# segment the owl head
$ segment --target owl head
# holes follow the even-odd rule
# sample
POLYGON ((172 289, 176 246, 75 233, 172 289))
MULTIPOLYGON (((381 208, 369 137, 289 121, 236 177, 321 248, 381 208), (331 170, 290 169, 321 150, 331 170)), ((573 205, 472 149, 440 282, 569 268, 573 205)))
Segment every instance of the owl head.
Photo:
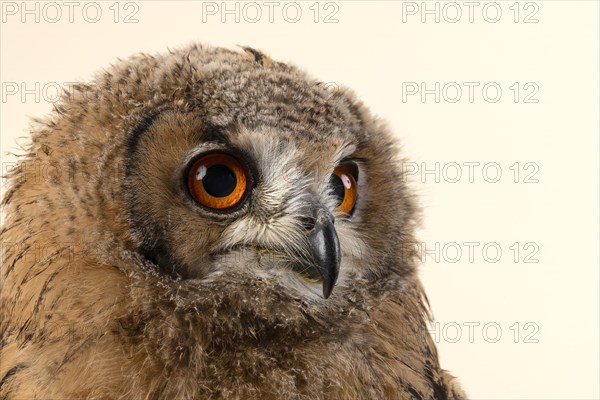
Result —
POLYGON ((323 304, 331 297, 339 299, 354 288, 379 282, 397 282, 410 276, 413 269, 410 246, 416 211, 400 170, 396 143, 386 127, 372 116, 350 91, 314 80, 297 68, 274 61, 253 49, 238 52, 194 46, 163 56, 139 56, 100 75, 93 86, 79 86, 73 99, 65 105, 71 118, 81 118, 89 121, 75 121, 80 149, 67 157, 80 179, 80 168, 97 159, 101 165, 87 179, 97 181, 90 198, 96 200, 97 231, 110 232, 124 240, 111 247, 133 252, 173 282, 191 284, 201 281, 219 286, 218 293, 243 293, 250 287, 276 292, 280 295, 311 304, 323 304), (109 221, 101 220, 107 207, 121 211, 109 221), (91 122, 91 115, 73 112, 72 107, 97 110, 91 122))
POLYGON ((141 106, 132 108, 129 120, 121 126, 119 139, 124 141, 122 193, 125 203, 127 226, 138 252, 163 272, 178 279, 213 281, 234 278, 269 286, 292 297, 318 303, 327 300, 333 293, 341 295, 362 280, 394 279, 410 272, 410 258, 405 253, 414 223, 414 209, 399 167, 396 145, 390 134, 348 90, 333 88, 309 77, 294 67, 275 62, 255 50, 247 49, 242 53, 194 48, 159 59, 150 58, 120 71, 126 77, 112 76, 110 92, 114 97, 125 91, 140 98, 141 106))

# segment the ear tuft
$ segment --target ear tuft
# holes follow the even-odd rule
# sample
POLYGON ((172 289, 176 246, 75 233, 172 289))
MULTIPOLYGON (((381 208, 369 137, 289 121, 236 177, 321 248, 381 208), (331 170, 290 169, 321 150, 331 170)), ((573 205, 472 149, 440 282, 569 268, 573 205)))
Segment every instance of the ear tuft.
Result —
POLYGON ((263 66, 268 67, 269 67, 274 64, 273 63, 272 59, 263 53, 262 52, 250 47, 246 46, 240 46, 246 53, 250 59, 258 63, 263 66))

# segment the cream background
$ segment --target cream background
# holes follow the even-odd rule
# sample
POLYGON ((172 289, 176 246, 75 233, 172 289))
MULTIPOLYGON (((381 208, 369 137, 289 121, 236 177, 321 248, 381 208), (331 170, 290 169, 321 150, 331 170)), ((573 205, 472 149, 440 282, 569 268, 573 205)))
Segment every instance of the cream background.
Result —
MULTIPOLYGON (((472 399, 598 399, 599 261, 598 257, 599 17, 598 1, 536 1, 538 24, 513 23, 510 2, 498 2, 504 14, 497 24, 485 22, 477 8, 474 23, 467 22, 465 14, 458 23, 420 22, 418 14, 402 23, 402 2, 338 2, 337 23, 314 23, 308 3, 302 3, 303 18, 297 23, 288 23, 276 12, 271 24, 265 14, 260 22, 221 23, 218 14, 203 22, 201 2, 138 1, 137 24, 114 23, 108 7, 113 2, 102 3, 103 16, 97 24, 87 23, 76 10, 72 24, 65 14, 58 23, 20 21, 19 16, 7 16, 1 27, 1 81, 41 85, 89 79, 94 71, 138 51, 160 52, 195 40, 228 47, 243 43, 264 50, 275 58, 300 65, 324 81, 351 86, 375 113, 387 119, 404 144, 404 154, 414 161, 431 163, 498 162, 504 175, 498 183, 487 183, 477 168, 473 184, 464 177, 457 183, 415 179, 413 185, 421 193, 426 218, 420 237, 425 243, 481 242, 471 263, 465 251, 457 263, 448 262, 454 253, 437 263, 429 256, 420 271, 441 331, 437 334, 442 365, 459 377, 472 399), (401 102, 402 82, 429 82, 498 82, 504 92, 498 103, 486 103, 478 94, 472 104, 463 99, 457 103, 412 100, 401 102), (508 86, 515 82, 535 82, 539 87, 537 104, 514 103, 508 86), (538 164, 537 183, 513 183, 510 167, 514 162, 538 164), (537 263, 523 263, 524 250, 515 264, 509 245, 534 241, 538 245, 537 263), (504 253, 497 263, 486 262, 481 255, 482 244, 496 241, 504 253), (503 335, 495 344, 485 340, 480 328, 487 323, 498 323, 503 335), (524 343, 526 322, 538 325, 537 343, 524 343), (465 322, 478 322, 471 344, 465 322), (510 326, 519 321, 521 334, 516 344, 510 326), (454 342, 456 324, 462 327, 462 338, 454 342)), ((18 96, 6 96, 1 105, 1 139, 3 162, 13 161, 3 153, 15 148, 15 139, 27 133, 28 116, 44 116, 51 108, 50 102, 28 95, 23 103, 18 96)))

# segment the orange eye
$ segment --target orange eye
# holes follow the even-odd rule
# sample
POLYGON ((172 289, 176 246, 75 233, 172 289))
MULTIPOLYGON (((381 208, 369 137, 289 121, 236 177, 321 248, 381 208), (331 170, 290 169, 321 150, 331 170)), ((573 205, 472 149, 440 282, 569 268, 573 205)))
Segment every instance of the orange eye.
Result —
POLYGON ((354 209, 357 197, 357 185, 356 181, 357 175, 357 169, 355 164, 345 164, 336 167, 333 174, 330 179, 330 186, 333 193, 337 200, 337 207, 336 209, 347 216, 351 215, 354 209))
POLYGON ((222 210, 230 208, 238 204, 243 198, 247 188, 247 177, 245 169, 242 166, 235 158, 227 154, 221 153, 211 153, 197 159, 188 171, 188 188, 194 199, 202 205, 209 208, 222 210))

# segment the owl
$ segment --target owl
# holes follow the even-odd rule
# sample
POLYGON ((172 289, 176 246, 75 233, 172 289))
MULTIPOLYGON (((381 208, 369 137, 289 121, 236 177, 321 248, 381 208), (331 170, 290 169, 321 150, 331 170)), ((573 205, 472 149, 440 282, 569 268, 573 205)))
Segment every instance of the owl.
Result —
POLYGON ((98 73, 91 82, 73 85, 54 106, 51 116, 32 122, 31 141, 15 167, 10 170, 3 205, 0 323, 0 399, 464 399, 464 394, 454 377, 440 367, 435 345, 428 332, 429 306, 417 275, 418 255, 414 232, 419 222, 419 208, 402 172, 398 144, 384 123, 373 116, 350 90, 317 81, 295 66, 276 61, 254 48, 224 49, 195 44, 161 54, 137 54, 98 73))

